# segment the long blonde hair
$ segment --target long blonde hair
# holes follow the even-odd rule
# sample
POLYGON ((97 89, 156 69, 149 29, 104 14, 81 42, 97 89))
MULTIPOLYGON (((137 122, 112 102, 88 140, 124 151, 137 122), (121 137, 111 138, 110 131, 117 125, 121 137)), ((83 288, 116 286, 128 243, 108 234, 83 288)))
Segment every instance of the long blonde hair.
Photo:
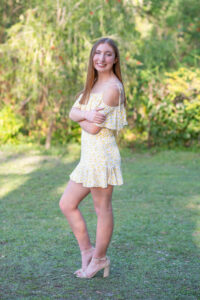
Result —
MULTIPOLYGON (((116 44, 115 43, 111 38, 101 38, 94 44, 91 50, 89 60, 87 75, 87 77, 84 90, 79 93, 78 95, 79 97, 81 93, 83 94, 80 101, 80 104, 87 104, 87 103, 89 99, 90 93, 94 84, 98 78, 98 74, 96 69, 94 68, 93 63, 93 59, 96 49, 98 45, 106 43, 110 45, 113 49, 115 54, 115 58, 117 58, 117 62, 113 64, 113 71, 114 73, 118 78, 124 87, 122 79, 120 64, 120 60, 119 51, 116 44)), ((124 93, 124 103, 126 106, 126 98, 124 93)))

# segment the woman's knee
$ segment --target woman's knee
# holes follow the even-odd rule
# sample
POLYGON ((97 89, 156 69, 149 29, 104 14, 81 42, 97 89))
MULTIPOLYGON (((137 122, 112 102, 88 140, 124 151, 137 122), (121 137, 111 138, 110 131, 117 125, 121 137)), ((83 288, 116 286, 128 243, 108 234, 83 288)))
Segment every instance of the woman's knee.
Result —
POLYGON ((90 190, 91 189, 83 187, 81 184, 78 184, 70 180, 59 202, 59 205, 62 212, 70 212, 73 210, 77 209, 80 202, 89 194, 90 190))
POLYGON ((61 196, 61 198, 59 202, 59 206, 61 211, 64 211, 66 206, 63 198, 61 196))
POLYGON ((65 196, 67 195, 63 195, 60 200, 59 202, 59 206, 62 212, 66 214, 70 213, 74 208, 75 210, 74 204, 73 206, 69 198, 67 197, 65 196))

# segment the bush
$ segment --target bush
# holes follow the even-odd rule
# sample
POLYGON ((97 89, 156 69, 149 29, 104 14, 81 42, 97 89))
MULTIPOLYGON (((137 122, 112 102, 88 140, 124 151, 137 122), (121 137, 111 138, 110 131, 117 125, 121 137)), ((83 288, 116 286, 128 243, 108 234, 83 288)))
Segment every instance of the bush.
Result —
POLYGON ((17 139, 23 126, 23 121, 21 117, 15 113, 13 111, 10 106, 4 106, 2 110, 0 112, 0 144, 17 142, 17 139))
POLYGON ((140 102, 135 102, 135 127, 142 133, 147 132, 148 145, 157 145, 166 144, 171 146, 178 145, 185 145, 187 146, 200 140, 200 71, 197 69, 181 68, 173 72, 166 72, 164 78, 160 78, 155 75, 147 76, 147 71, 142 71, 140 80, 143 84, 138 93, 140 102))

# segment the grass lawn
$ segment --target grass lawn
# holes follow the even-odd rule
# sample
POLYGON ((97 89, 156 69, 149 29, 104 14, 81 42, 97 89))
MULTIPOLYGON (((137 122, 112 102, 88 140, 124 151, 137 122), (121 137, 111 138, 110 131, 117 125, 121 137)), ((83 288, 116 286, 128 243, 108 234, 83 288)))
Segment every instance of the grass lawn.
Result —
MULTIPOLYGON (((111 272, 109 278, 103 279, 101 273, 91 280, 74 278, 73 273, 80 265, 81 261, 77 243, 67 223, 58 206, 59 200, 68 180, 68 176, 77 164, 80 150, 78 146, 72 145, 63 150, 55 148, 48 152, 36 148, 15 146, 9 147, 5 146, 0 149, 0 220, 1 224, 0 239, 0 299, 73 299, 77 300, 114 299, 132 300, 137 299, 151 300, 166 299, 195 300, 200 299, 200 159, 200 153, 196 152, 172 150, 132 152, 126 149, 121 150, 124 185, 115 188, 113 196, 113 205, 115 224, 113 236, 108 253, 111 260, 111 272)), ((89 232, 94 243, 96 224, 96 218, 91 197, 89 195, 81 204, 81 210, 87 222, 89 232)))

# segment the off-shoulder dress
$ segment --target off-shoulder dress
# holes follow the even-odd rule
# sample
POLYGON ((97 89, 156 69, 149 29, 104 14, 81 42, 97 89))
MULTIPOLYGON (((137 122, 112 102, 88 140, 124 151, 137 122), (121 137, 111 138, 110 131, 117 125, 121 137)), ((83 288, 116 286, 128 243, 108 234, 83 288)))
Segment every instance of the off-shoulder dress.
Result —
POLYGON ((119 101, 118 106, 110 106, 105 104, 103 100, 103 93, 91 93, 87 104, 79 104, 82 94, 78 98, 74 103, 73 107, 88 111, 100 107, 104 108, 101 112, 106 115, 106 120, 100 124, 94 124, 103 128, 96 134, 90 134, 82 129, 81 140, 81 156, 80 161, 71 174, 69 175, 71 180, 78 183, 82 183, 84 187, 100 187, 105 188, 109 185, 123 185, 123 179, 121 169, 121 159, 115 136, 115 132, 120 130, 127 124, 125 107, 124 104, 124 92, 122 84, 116 83, 119 90, 119 101))

